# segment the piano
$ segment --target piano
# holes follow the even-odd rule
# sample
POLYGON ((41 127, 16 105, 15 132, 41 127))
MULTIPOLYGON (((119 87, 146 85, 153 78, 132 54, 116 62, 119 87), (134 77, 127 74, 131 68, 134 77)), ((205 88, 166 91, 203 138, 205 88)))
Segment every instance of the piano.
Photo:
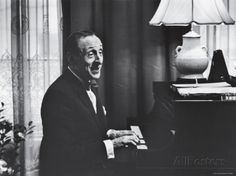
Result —
POLYGON ((215 176, 236 175, 236 101, 206 100, 188 100, 182 99, 173 92, 170 88, 171 83, 167 82, 153 82, 153 91, 155 102, 152 110, 145 118, 142 122, 134 121, 129 122, 131 126, 138 125, 145 141, 146 149, 139 149, 131 147, 118 151, 117 158, 118 163, 122 163, 123 171, 122 175, 151 176, 161 175, 176 176, 176 175, 185 176, 194 175, 199 176, 211 175, 215 176))

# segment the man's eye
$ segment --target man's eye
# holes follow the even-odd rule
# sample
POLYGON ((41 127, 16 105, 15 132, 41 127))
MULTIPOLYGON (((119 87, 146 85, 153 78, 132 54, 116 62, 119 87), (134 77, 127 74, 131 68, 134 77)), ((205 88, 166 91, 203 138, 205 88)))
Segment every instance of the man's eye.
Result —
POLYGON ((99 55, 102 56, 103 56, 103 51, 99 51, 99 55))
POLYGON ((90 58, 94 57, 94 53, 92 52, 90 52, 87 54, 89 58, 90 58))

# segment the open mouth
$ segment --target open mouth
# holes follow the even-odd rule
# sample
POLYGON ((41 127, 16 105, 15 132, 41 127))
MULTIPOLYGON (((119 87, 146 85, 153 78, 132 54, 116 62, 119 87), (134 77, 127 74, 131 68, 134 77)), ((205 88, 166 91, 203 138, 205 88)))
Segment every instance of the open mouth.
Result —
POLYGON ((95 73, 99 72, 101 67, 101 63, 97 62, 94 62, 91 67, 91 71, 94 73, 95 73))

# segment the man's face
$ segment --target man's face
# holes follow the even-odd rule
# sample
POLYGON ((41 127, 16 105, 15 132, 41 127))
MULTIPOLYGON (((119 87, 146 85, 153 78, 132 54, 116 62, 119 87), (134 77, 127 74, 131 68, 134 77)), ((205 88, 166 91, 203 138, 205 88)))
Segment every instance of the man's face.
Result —
POLYGON ((84 64, 80 65, 79 68, 79 72, 86 77, 84 78, 87 79, 96 79, 100 78, 102 65, 103 63, 103 47, 101 41, 97 36, 93 35, 94 36, 88 36, 80 39, 78 43, 78 47, 80 48, 82 55, 81 53, 82 58, 79 58, 83 60, 84 64))

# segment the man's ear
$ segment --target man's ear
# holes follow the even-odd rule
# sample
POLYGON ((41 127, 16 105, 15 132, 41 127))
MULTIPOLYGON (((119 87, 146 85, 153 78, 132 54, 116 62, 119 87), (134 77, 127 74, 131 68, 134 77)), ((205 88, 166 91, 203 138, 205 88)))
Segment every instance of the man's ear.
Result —
POLYGON ((69 66, 72 65, 74 65, 73 56, 70 52, 67 52, 66 55, 67 61, 69 66))
POLYGON ((68 52, 66 55, 68 63, 68 67, 69 66, 72 68, 76 66, 76 67, 78 66, 82 66, 84 65, 84 61, 82 56, 84 55, 81 53, 77 56, 72 53, 68 52))

